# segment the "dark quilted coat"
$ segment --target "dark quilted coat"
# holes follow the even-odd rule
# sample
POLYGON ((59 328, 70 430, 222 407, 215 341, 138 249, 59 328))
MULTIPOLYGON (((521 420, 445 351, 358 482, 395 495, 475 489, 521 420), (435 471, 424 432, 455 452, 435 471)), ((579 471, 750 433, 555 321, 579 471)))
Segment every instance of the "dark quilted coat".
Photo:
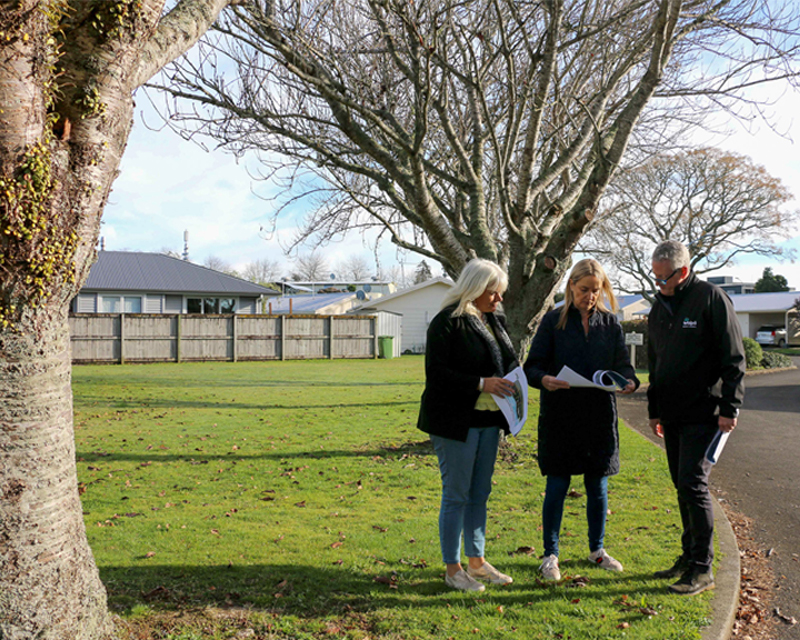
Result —
POLYGON ((529 384, 541 390, 538 432, 538 461, 542 474, 562 476, 586 474, 596 476, 614 475, 619 472, 619 442, 615 394, 600 389, 576 388, 551 392, 542 387, 542 378, 546 375, 557 375, 564 364, 588 379, 598 370, 614 370, 639 384, 629 358, 620 324, 613 314, 597 310, 590 316, 588 336, 584 333, 579 310, 571 308, 565 329, 555 329, 561 310, 554 310, 545 315, 534 338, 524 368, 529 384))

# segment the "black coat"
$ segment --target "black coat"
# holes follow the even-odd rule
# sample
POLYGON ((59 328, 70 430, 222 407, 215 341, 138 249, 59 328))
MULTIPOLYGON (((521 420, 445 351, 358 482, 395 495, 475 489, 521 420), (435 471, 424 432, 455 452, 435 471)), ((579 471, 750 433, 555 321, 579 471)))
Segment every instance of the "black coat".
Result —
MULTIPOLYGON (((418 428, 427 433, 455 440, 466 441, 473 415, 474 407, 480 393, 478 389, 479 378, 502 377, 519 365, 506 331, 504 317, 498 313, 486 314, 498 341, 493 341, 478 317, 468 314, 453 318, 454 305, 441 310, 431 321, 427 333, 425 362, 426 380, 419 413, 418 428)), ((502 414, 498 412, 499 420, 505 424, 502 414)))
POLYGON ((614 393, 592 388, 576 388, 551 392, 542 387, 542 378, 546 375, 557 375, 564 364, 589 380, 597 370, 614 370, 639 384, 629 358, 620 324, 613 314, 597 310, 590 316, 588 337, 584 332, 579 311, 573 307, 569 313, 565 329, 555 329, 561 310, 554 310, 545 315, 534 338, 524 368, 529 384, 541 390, 538 432, 538 461, 542 474, 561 476, 586 474, 596 476, 614 475, 619 472, 619 438, 617 424, 616 398, 614 393))
POLYGON ((701 422, 714 421, 716 413, 729 418, 735 418, 744 396, 745 357, 740 326, 731 301, 723 290, 712 284, 698 279, 692 272, 688 279, 678 286, 673 296, 657 295, 648 318, 649 327, 648 348, 650 383, 648 390, 649 418, 659 418, 663 424, 675 422, 701 422))

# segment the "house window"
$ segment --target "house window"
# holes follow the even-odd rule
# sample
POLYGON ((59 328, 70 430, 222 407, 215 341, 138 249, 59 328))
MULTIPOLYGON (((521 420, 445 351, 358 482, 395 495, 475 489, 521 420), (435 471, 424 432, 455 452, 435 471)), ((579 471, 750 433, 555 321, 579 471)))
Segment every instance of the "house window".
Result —
POLYGON ((236 301, 232 298, 187 298, 187 313, 200 314, 231 314, 235 313, 236 307, 236 301))
POLYGON ((102 301, 102 313, 119 313, 121 300, 120 296, 103 296, 102 301))
POLYGON ((103 295, 102 302, 101 313, 141 313, 141 308, 142 302, 141 297, 133 296, 109 296, 103 295))
POLYGON ((123 308, 124 308, 124 313, 141 313, 142 303, 141 297, 133 297, 125 296, 123 308))

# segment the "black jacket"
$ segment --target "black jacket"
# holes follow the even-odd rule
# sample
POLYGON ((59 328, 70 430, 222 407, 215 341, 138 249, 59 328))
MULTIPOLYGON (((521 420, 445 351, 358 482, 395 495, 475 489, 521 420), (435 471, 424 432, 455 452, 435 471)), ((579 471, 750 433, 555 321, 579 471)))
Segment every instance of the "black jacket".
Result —
POLYGON ((698 279, 692 272, 688 279, 678 286, 673 296, 656 295, 649 317, 648 353, 650 377, 648 392, 648 409, 650 418, 659 418, 662 423, 713 421, 715 413, 731 418, 735 416, 743 401, 746 364, 740 326, 731 302, 726 293, 715 285, 698 279))
MULTIPOLYGON (((480 378, 502 377, 519 365, 505 328, 505 318, 498 313, 486 315, 498 341, 493 341, 478 317, 468 314, 453 318, 454 305, 445 308, 435 316, 428 328, 425 361, 426 380, 419 413, 418 428, 427 433, 455 440, 466 441, 472 418, 474 407, 479 395, 478 386, 480 378)), ((499 420, 505 424, 502 414, 498 412, 499 420)))
POLYGON ((529 384, 541 390, 538 430, 538 462, 542 474, 562 476, 587 474, 597 476, 613 475, 619 472, 619 441, 615 394, 600 389, 576 388, 551 392, 542 387, 542 378, 546 375, 557 375, 562 367, 566 365, 589 380, 597 370, 614 370, 639 384, 629 358, 620 324, 614 314, 597 310, 590 316, 588 337, 584 331, 579 311, 573 308, 569 311, 566 326, 562 329, 556 329, 561 310, 554 310, 545 315, 533 340, 524 368, 529 384))

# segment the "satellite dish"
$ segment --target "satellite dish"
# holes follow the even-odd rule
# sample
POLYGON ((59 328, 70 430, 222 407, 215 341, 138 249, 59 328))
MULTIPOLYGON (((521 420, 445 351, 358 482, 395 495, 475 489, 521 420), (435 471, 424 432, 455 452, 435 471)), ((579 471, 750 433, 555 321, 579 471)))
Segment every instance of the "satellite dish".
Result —
POLYGON ((359 289, 356 293, 356 296, 358 300, 362 300, 362 301, 366 299, 366 295, 364 291, 360 290, 359 289))
POLYGON ((363 285, 363 290, 366 292, 370 292, 371 290, 371 285, 367 283, 363 285))

